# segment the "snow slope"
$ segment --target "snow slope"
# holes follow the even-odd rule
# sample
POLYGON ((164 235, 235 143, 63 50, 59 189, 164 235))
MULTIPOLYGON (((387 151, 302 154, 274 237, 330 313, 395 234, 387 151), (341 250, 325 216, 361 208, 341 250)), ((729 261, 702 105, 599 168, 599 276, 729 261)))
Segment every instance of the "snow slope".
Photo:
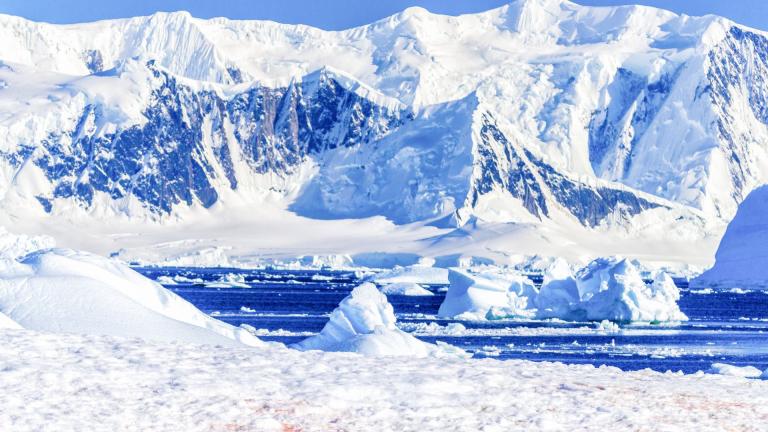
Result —
MULTIPOLYGON (((396 252, 380 242, 363 250, 343 240, 333 247, 335 254, 384 251, 435 256, 482 250, 481 256, 552 252, 551 244, 576 243, 604 233, 606 237, 584 247, 584 255, 652 255, 658 250, 671 250, 664 259, 702 264, 710 260, 715 241, 743 198, 754 186, 768 181, 768 116, 765 111, 768 65, 765 34, 714 16, 691 17, 642 6, 584 7, 565 0, 518 0, 487 12, 451 17, 414 8, 368 25, 336 32, 263 21, 201 20, 182 12, 65 26, 31 22, 16 17, 0 16, 0 110, 0 205, 8 224, 21 221, 26 232, 45 232, 53 222, 102 226, 116 237, 112 221, 147 222, 183 232, 185 223, 213 223, 217 212, 245 211, 263 219, 305 218, 313 231, 325 221, 386 218, 397 232, 423 244, 396 252), (466 229, 491 238, 500 230, 529 239, 527 245, 473 245, 476 237, 459 239, 466 229), (439 238, 428 234, 431 226, 441 230, 439 238)), ((65 245, 83 247, 83 236, 60 234, 65 245)), ((283 253, 291 248, 283 243, 277 250, 249 249, 249 255, 283 253)), ((164 240, 143 236, 142 248, 157 246, 164 240)), ((109 252, 130 246, 124 235, 109 252)))
POLYGON ((753 191, 740 206, 736 215, 729 225, 716 253, 716 261, 714 266, 691 282, 691 286, 700 287, 732 287, 768 289, 768 186, 761 186, 753 191))
POLYGON ((256 430, 260 431, 399 430, 434 430, 455 431, 488 429, 511 430, 643 430, 716 431, 727 425, 735 430, 756 430, 768 420, 768 382, 716 375, 682 375, 649 371, 625 372, 612 368, 540 362, 393 357, 375 358, 342 353, 301 352, 268 346, 256 356, 251 349, 230 347, 212 350, 195 345, 154 343, 113 337, 38 333, 24 330, 1 330, 0 335, 0 405, 0 428, 7 430, 79 430, 110 431, 131 429, 165 431, 256 430))
POLYGON ((103 334, 160 341, 176 341, 233 346, 242 345, 263 346, 262 341, 247 332, 211 318, 180 297, 117 261, 82 252, 63 249, 53 249, 34 252, 17 261, 5 257, 0 264, 0 316, 11 320, 26 329, 62 333, 103 334))

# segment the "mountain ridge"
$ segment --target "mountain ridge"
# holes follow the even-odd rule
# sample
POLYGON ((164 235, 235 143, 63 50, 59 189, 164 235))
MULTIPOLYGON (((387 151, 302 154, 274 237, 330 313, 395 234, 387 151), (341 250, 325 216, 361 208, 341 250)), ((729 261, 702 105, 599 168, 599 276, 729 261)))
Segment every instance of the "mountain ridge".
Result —
POLYGON ((0 204, 8 213, 31 214, 34 219, 61 218, 74 211, 101 220, 119 215, 164 223, 187 208, 206 209, 241 201, 257 206, 266 199, 307 218, 325 219, 385 217, 398 225, 447 221, 458 227, 472 220, 533 225, 574 224, 584 231, 617 230, 630 235, 653 219, 697 239, 710 235, 706 227, 723 225, 749 190, 768 180, 768 116, 760 107, 768 103, 763 84, 768 80, 768 37, 716 16, 690 17, 652 8, 635 6, 591 8, 560 0, 524 0, 482 13, 450 17, 415 7, 365 26, 335 32, 263 21, 200 20, 187 13, 160 13, 146 17, 59 26, 0 16, 0 34, 10 42, 0 49, 0 138, 0 204))

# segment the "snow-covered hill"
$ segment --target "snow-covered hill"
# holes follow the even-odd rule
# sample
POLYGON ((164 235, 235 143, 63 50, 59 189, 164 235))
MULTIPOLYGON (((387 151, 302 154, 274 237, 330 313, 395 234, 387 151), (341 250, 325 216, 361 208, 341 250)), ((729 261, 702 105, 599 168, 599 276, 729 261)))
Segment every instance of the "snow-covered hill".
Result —
POLYGON ((644 6, 585 7, 563 0, 517 0, 495 10, 457 17, 438 15, 416 7, 366 26, 335 32, 263 21, 201 20, 182 12, 74 25, 53 25, 0 15, 0 201, 7 223, 28 230, 59 220, 91 221, 138 220, 169 224, 227 209, 275 207, 315 221, 383 216, 396 224, 468 229, 499 223, 528 227, 557 244, 553 229, 584 237, 600 232, 657 243, 675 238, 688 242, 716 237, 751 188, 768 181, 768 36, 716 16, 690 17, 644 6))

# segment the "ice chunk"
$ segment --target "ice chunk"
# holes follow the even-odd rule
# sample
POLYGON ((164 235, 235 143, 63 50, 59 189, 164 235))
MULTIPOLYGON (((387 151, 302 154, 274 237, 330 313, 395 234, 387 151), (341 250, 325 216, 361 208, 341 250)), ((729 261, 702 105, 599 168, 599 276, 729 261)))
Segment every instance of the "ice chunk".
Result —
POLYGON ((607 320, 623 322, 635 321, 662 322, 688 320, 677 305, 680 295, 679 290, 667 273, 657 272, 651 284, 646 284, 636 266, 626 259, 614 258, 599 258, 580 270, 575 277, 568 275, 564 265, 557 263, 548 272, 536 302, 539 308, 538 318, 558 318, 570 320, 587 320, 596 321, 607 320))
POLYGON ((423 296, 432 296, 435 294, 416 283, 404 282, 397 282, 399 283, 388 284, 381 287, 381 292, 387 295, 423 296))
POLYGON ((229 273, 221 277, 220 277, 218 281, 205 283, 205 286, 209 288, 250 288, 250 285, 246 284, 245 275, 239 274, 229 273))
POLYGON ((465 270, 451 269, 449 274, 450 286, 445 299, 439 308, 438 315, 444 317, 460 317, 464 319, 475 319, 498 318, 514 316, 531 316, 535 311, 534 301, 537 294, 537 290, 532 282, 526 277, 518 273, 495 274, 491 273, 473 274, 465 270))
POLYGON ((432 285, 444 285, 449 283, 448 276, 449 270, 444 268, 430 267, 418 265, 404 267, 395 267, 394 269, 379 273, 370 277, 370 281, 374 282, 380 285, 404 282, 432 285))
POLYGON ((340 351, 355 352, 370 356, 413 356, 420 357, 447 352, 464 353, 460 350, 446 345, 439 346, 426 343, 395 327, 396 320, 393 309, 383 294, 372 283, 364 283, 353 290, 350 295, 343 299, 339 305, 331 314, 329 321, 319 334, 304 340, 294 345, 296 349, 305 350, 340 351))
POLYGON ((758 368, 751 366, 738 366, 722 363, 713 363, 709 371, 709 373, 747 378, 761 378, 765 373, 760 371, 758 368))
POLYGON ((35 252, 18 261, 7 259, 0 261, 0 311, 25 328, 32 330, 89 334, 103 334, 127 337, 139 337, 151 340, 227 345, 243 344, 256 346, 264 344, 259 339, 247 332, 211 318, 180 297, 117 261, 78 251, 63 249, 52 249, 35 252))

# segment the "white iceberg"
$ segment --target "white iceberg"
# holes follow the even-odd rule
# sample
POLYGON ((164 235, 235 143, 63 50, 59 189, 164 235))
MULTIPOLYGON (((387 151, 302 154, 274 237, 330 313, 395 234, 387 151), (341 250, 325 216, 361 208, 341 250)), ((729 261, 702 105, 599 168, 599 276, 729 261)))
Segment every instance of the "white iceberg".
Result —
POLYGON ((722 363, 713 363, 708 373, 746 378, 762 378, 765 373, 753 366, 738 366, 722 363))
POLYGON ((433 296, 434 293, 422 287, 420 284, 408 282, 399 282, 382 286, 380 290, 386 295, 422 296, 433 296))
POLYGON ((538 291, 531 280, 521 274, 514 272, 502 274, 487 273, 473 274, 466 270, 451 269, 448 276, 450 283, 450 287, 443 302, 439 308, 438 315, 442 317, 457 317, 465 319, 480 320, 488 318, 495 318, 516 316, 525 317, 532 317, 535 312, 535 299, 538 291))
POLYGON ((397 283, 413 283, 431 285, 444 285, 449 283, 448 276, 449 269, 444 268, 432 267, 420 265, 415 265, 406 267, 397 267, 371 276, 369 280, 377 284, 381 285, 397 283))
POLYGON ((688 320, 677 304, 681 293, 667 273, 657 272, 652 283, 646 284, 638 268, 629 260, 617 258, 599 258, 577 272, 574 277, 566 261, 555 260, 544 276, 542 287, 539 291, 527 277, 514 271, 504 272, 499 271, 474 274, 464 270, 451 269, 449 276, 451 285, 445 299, 438 312, 439 316, 478 320, 509 318, 515 317, 545 319, 554 318, 573 321, 600 321, 629 322, 634 321, 663 322, 688 320))
POLYGON ((662 322, 687 320, 686 316, 681 312, 677 303, 681 293, 667 273, 657 272, 652 283, 646 284, 636 266, 628 260, 617 258, 598 258, 582 269, 574 276, 569 275, 569 270, 560 262, 556 262, 545 275, 545 279, 536 301, 539 318, 557 318, 569 320, 582 320, 597 321, 608 320, 620 322, 640 321, 653 322, 662 322))
POLYGON ((393 309, 383 294, 372 283, 363 283, 352 291, 349 296, 345 297, 331 314, 329 321, 318 335, 312 336, 292 346, 301 350, 312 350, 354 352, 369 356, 406 356, 423 357, 448 352, 463 354, 462 350, 444 344, 434 345, 422 341, 396 327, 396 320, 393 309))
POLYGON ((38 331, 109 335, 127 337, 136 337, 159 341, 176 341, 207 344, 260 346, 264 343, 246 331, 211 318, 180 297, 117 261, 83 252, 64 249, 52 249, 34 252, 19 260, 5 259, 0 262, 0 311, 24 328, 38 331))
POLYGON ((690 282, 690 286, 694 288, 730 288, 734 287, 768 289, 768 230, 768 184, 752 191, 740 205, 734 218, 729 224, 716 252, 714 266, 690 282))

